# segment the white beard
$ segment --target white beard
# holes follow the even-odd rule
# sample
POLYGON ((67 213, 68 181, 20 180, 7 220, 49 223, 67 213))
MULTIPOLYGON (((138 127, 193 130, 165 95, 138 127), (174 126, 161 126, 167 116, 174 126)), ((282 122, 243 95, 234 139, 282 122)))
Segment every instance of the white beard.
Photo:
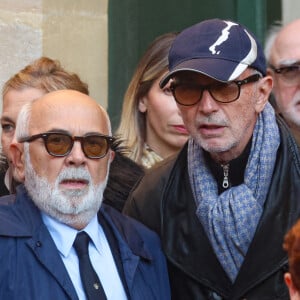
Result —
POLYGON ((83 229, 97 213, 102 203, 104 190, 106 186, 108 178, 108 170, 106 178, 102 183, 95 185, 92 183, 92 179, 87 169, 72 167, 64 168, 59 175, 54 184, 54 187, 49 183, 47 179, 38 175, 33 168, 30 159, 28 143, 24 145, 25 161, 25 179, 24 184, 35 205, 42 211, 57 220, 72 227, 78 227, 78 223, 83 229), (63 191, 59 189, 59 183, 66 179, 83 179, 88 181, 88 186, 83 190, 67 190, 63 191))

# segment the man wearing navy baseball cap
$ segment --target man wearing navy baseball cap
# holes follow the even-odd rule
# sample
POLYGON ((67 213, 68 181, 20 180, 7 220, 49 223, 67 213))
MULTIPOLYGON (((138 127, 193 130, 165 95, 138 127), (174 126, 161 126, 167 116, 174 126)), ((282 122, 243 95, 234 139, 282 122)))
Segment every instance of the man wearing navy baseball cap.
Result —
POLYGON ((296 144, 283 121, 276 116, 268 100, 272 85, 272 78, 266 75, 266 63, 262 48, 258 40, 247 28, 233 21, 216 19, 211 19, 196 24, 182 31, 175 40, 169 53, 169 71, 159 84, 162 88, 171 80, 171 89, 191 137, 178 156, 147 173, 132 194, 125 208, 126 213, 136 218, 160 234, 168 263, 173 299, 226 299, 230 300, 241 299, 290 299, 282 277, 287 265, 287 257, 282 247, 284 234, 300 215, 300 158, 296 144))

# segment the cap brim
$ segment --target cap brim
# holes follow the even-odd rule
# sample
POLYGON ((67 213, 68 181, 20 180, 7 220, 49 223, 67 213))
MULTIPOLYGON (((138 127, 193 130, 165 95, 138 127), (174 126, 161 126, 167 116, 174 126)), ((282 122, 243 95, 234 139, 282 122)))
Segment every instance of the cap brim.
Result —
POLYGON ((179 72, 186 71, 190 71, 202 74, 212 78, 218 81, 227 82, 235 79, 240 76, 240 74, 249 66, 245 64, 238 64, 240 63, 222 59, 203 58, 199 59, 194 59, 182 62, 176 66, 167 74, 163 77, 159 84, 162 89, 174 75, 179 72))

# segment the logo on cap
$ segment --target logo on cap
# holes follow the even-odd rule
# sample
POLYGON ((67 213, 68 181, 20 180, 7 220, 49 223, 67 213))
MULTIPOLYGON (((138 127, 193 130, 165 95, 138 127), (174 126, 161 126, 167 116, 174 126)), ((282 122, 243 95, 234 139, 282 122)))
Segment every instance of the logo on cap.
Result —
POLYGON ((234 80, 240 76, 248 67, 258 70, 262 75, 266 75, 266 62, 262 47, 256 38, 250 31, 240 24, 229 20, 213 19, 203 21, 184 30, 177 36, 172 45, 169 54, 169 73, 160 81, 160 87, 165 86, 167 82, 179 72, 186 71, 200 73, 219 81, 226 82, 234 80))
POLYGON ((219 51, 216 51, 215 47, 219 46, 227 40, 230 34, 230 31, 229 31, 232 26, 237 26, 238 24, 229 21, 225 21, 225 23, 228 25, 222 31, 221 35, 214 44, 209 47, 209 49, 213 55, 216 54, 218 55, 220 53, 220 49, 219 51))

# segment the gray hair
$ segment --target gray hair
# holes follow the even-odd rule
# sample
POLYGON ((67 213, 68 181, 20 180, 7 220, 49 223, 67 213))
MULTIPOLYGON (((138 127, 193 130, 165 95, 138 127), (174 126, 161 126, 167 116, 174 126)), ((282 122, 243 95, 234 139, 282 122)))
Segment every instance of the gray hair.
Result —
POLYGON ((18 142, 21 138, 27 137, 29 134, 29 123, 31 116, 32 109, 33 103, 37 100, 33 100, 33 101, 27 103, 22 107, 20 111, 17 119, 15 135, 18 142))
POLYGON ((265 46, 264 51, 267 62, 270 63, 270 59, 273 46, 276 38, 279 32, 282 28, 283 27, 281 22, 280 21, 276 21, 270 28, 267 33, 267 35, 265 41, 265 46))
POLYGON ((106 110, 99 104, 98 105, 100 109, 103 113, 106 120, 108 131, 108 135, 110 135, 111 137, 112 133, 112 130, 110 118, 106 110))

